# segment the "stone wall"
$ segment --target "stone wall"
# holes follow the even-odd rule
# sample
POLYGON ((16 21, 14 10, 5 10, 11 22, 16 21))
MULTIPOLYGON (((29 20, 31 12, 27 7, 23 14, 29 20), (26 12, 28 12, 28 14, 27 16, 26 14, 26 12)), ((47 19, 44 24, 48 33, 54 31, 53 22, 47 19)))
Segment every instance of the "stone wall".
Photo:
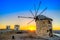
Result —
POLYGON ((47 37, 45 36, 49 37, 49 32, 46 31, 49 30, 51 27, 52 29, 52 21, 50 25, 48 22, 50 20, 37 20, 36 23, 36 32, 38 36, 40 36, 45 37, 43 36, 47 37))

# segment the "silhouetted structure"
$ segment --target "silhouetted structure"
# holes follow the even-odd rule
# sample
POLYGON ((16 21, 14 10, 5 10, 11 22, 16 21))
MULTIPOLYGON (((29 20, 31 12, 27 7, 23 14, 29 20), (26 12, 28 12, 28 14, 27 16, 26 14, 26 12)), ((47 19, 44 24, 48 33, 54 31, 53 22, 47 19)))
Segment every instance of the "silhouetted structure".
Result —
POLYGON ((14 30, 18 31, 19 29, 19 25, 14 25, 14 30))
POLYGON ((10 25, 7 25, 6 28, 8 30, 10 30, 10 25))

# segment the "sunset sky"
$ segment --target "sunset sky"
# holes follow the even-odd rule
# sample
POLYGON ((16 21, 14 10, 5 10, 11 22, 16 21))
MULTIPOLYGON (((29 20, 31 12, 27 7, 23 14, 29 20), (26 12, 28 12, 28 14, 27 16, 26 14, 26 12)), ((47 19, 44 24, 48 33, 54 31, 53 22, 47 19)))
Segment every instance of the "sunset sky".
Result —
POLYGON ((0 29, 2 29, 6 28, 6 25, 10 25, 13 30, 15 24, 16 26, 16 24, 20 25, 20 29, 23 30, 25 30, 32 29, 30 30, 34 29, 35 31, 35 22, 33 21, 32 23, 28 24, 26 24, 32 20, 33 19, 29 19, 25 18, 27 19, 23 18, 18 18, 18 16, 28 16, 26 17, 31 16, 33 17, 29 11, 30 8, 33 12, 34 14, 34 7, 33 5, 35 2, 36 6, 37 9, 39 2, 40 1, 42 2, 40 8, 39 13, 38 11, 38 15, 46 6, 47 8, 47 10, 41 15, 44 15, 53 19, 52 23, 53 29, 54 30, 60 30, 60 0, 5 0, 0 0, 0 29))

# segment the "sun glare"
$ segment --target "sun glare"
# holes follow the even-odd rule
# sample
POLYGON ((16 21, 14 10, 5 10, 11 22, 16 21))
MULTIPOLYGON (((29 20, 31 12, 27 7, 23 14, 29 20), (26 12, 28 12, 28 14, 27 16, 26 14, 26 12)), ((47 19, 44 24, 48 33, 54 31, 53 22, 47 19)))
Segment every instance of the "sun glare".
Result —
POLYGON ((27 29, 31 31, 37 30, 36 29, 36 27, 32 27, 32 26, 27 29))

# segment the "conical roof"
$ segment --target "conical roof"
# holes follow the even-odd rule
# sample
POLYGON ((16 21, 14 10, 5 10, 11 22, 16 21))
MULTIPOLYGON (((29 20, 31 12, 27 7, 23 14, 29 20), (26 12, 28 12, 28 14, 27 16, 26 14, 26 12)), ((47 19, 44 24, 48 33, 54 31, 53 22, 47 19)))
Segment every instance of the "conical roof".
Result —
POLYGON ((43 15, 38 15, 38 19, 41 20, 51 20, 52 22, 52 19, 43 15))

